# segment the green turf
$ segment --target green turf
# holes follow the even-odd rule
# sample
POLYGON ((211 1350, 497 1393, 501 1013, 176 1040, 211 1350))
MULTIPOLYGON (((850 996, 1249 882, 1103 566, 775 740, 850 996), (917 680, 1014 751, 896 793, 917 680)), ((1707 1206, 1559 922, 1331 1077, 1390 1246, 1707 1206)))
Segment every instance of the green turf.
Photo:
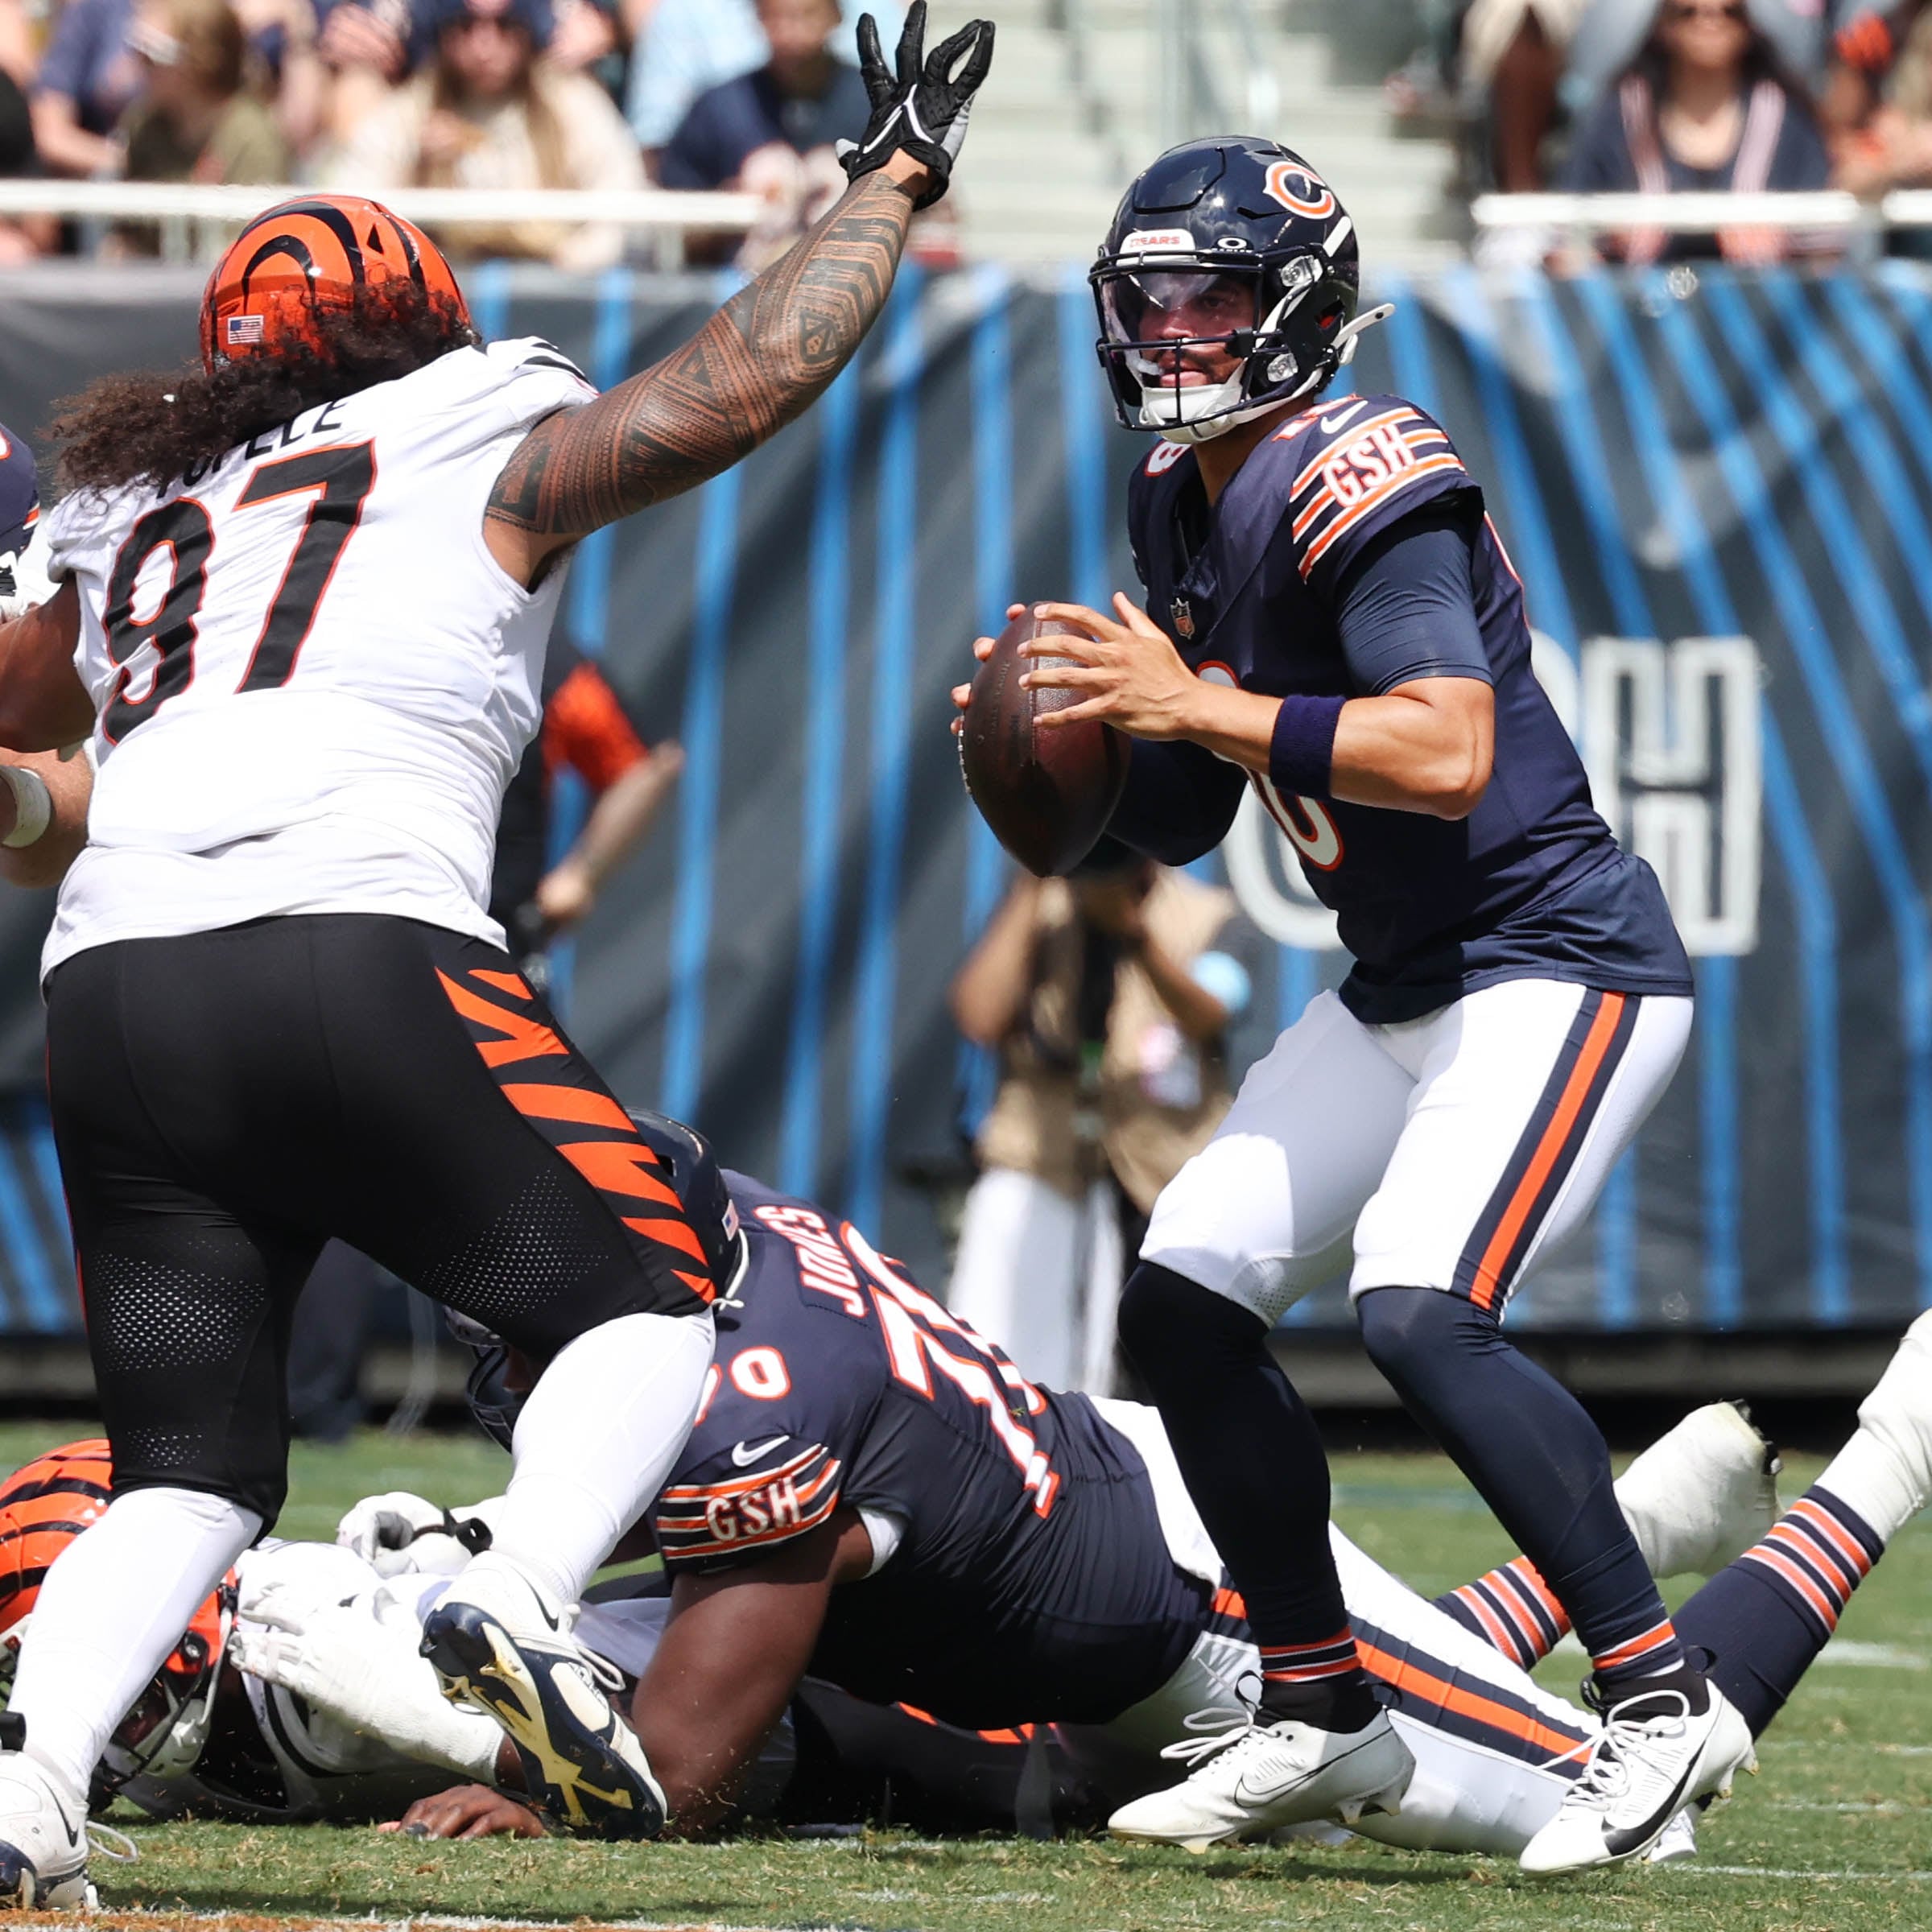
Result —
MULTIPOLYGON (((1188 1856, 1083 1841, 1043 1845, 989 1840, 940 1846, 889 1833, 844 1841, 617 1847, 562 1843, 432 1845, 323 1828, 268 1831, 208 1826, 137 1828, 141 1864, 97 1872, 112 1904, 392 1918, 414 1913, 707 1924, 1113 1932, 1327 1926, 1416 1932, 1538 1932, 1553 1926, 1612 1932, 1886 1932, 1932 1927, 1932 1517, 1901 1537, 1844 1618, 1840 1640, 1856 1663, 1821 1662, 1761 1749, 1764 1773, 1706 1820, 1696 1865, 1531 1884, 1504 1861, 1397 1855, 1373 1847, 1188 1856)), ((1358 1455, 1337 1460, 1337 1517, 1363 1546, 1426 1591, 1465 1580, 1509 1551, 1458 1476, 1438 1458, 1358 1455)), ((342 1451, 299 1451, 286 1532, 325 1536, 342 1506, 367 1490, 406 1486, 456 1502, 495 1487, 504 1459, 482 1444, 426 1437, 394 1442, 371 1433, 342 1451)), ((0 1429, 0 1467, 52 1440, 46 1429, 0 1429)), ((1560 1658, 1544 1666, 1550 1683, 1570 1690, 1579 1665, 1560 1658)), ((1785 1493, 1796 1496, 1818 1466, 1807 1460, 1786 1472, 1785 1493)))

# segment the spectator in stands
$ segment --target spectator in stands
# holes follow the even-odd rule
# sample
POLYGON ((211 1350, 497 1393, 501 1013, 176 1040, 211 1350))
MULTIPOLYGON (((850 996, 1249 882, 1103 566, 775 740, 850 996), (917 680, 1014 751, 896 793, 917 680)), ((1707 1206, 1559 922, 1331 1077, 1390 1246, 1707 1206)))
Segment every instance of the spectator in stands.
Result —
POLYGON ((754 271, 789 246, 848 185, 833 144, 861 136, 869 117, 869 97, 857 69, 836 58, 830 45, 841 19, 838 0, 758 0, 757 17, 770 51, 763 64, 707 90, 696 100, 655 162, 657 179, 666 188, 689 189, 741 188, 762 196, 766 211, 737 256, 741 266, 754 271))
POLYGON ((1932 8, 1923 0, 1905 0, 1886 12, 1865 12, 1843 27, 1835 39, 1834 65, 1821 104, 1821 115, 1832 151, 1837 184, 1861 196, 1875 197, 1892 188, 1932 184, 1932 8))
POLYGON ((1460 47, 1463 85, 1487 95, 1491 167, 1496 188, 1502 192, 1535 192, 1544 187, 1542 148, 1558 120, 1558 92, 1567 50, 1584 11, 1586 0, 1474 0, 1463 18, 1460 47))
MULTIPOLYGON (((651 153, 668 143, 696 97, 708 89, 759 66, 767 56, 768 47, 758 23, 754 0, 624 0, 634 49, 625 102, 626 115, 642 147, 651 153)), ((867 0, 847 10, 833 44, 839 58, 856 65, 856 27, 857 14, 869 10, 877 19, 883 46, 892 48, 902 24, 902 8, 887 0, 867 0)))
POLYGON ((113 134, 142 85, 142 67, 126 40, 134 12, 134 0, 72 0, 60 15, 42 60, 32 99, 33 130, 42 164, 52 173, 85 177, 118 173, 122 155, 113 134))
MULTIPOLYGON (((0 178, 32 177, 41 171, 34 139, 31 109, 26 89, 31 85, 33 72, 32 50, 24 32, 24 10, 16 0, 0 0, 0 178)), ((0 218, 0 267, 16 264, 56 249, 59 241, 59 223, 46 217, 0 218)))
MULTIPOLYGON (((288 179, 290 156, 270 107, 246 85, 249 47, 241 20, 226 0, 140 0, 127 33, 128 45, 142 67, 143 86, 118 129, 125 155, 124 172, 130 180, 278 184, 288 179)), ((153 251, 152 228, 140 252, 153 251)))
MULTIPOLYGON (((374 194, 404 185, 455 185, 496 191, 555 188, 618 192, 641 188, 644 175, 636 143, 607 93, 581 72, 560 72, 539 60, 553 27, 549 0, 428 0, 433 52, 419 72, 368 114, 326 167, 331 185, 374 194)), ((534 257, 578 271, 606 266, 621 254, 623 234, 618 228, 543 221, 512 222, 493 230, 464 228, 446 240, 453 254, 534 257)))
POLYGON ((333 159, 346 147, 365 119, 383 104, 407 77, 414 64, 414 23, 407 0, 318 0, 317 53, 320 81, 310 108, 310 126, 292 135, 297 147, 307 153, 314 144, 319 172, 328 175, 333 159))
MULTIPOLYGON (((1769 37, 1748 16, 1744 0, 1664 0, 1643 47, 1583 123, 1572 149, 1565 185, 1575 192, 1812 190, 1827 185, 1830 162, 1804 89, 1787 72, 1769 37)), ((1799 240, 1787 232, 1738 225, 1709 236, 1670 236, 1653 229, 1602 239, 1604 250, 1633 262, 1717 253, 1735 261, 1765 261, 1787 253, 1799 240)))
POLYGON ((1231 1101, 1224 1036, 1249 997, 1250 974, 1238 956, 1253 937, 1231 896, 1105 842, 1072 880, 1018 879, 956 978, 950 995, 956 1022, 967 1038, 1000 1054, 1001 1084, 976 1142, 980 1172, 968 1197, 948 1305, 1050 1385, 1111 1392, 1115 1302, 1158 1191, 1212 1135, 1231 1101))

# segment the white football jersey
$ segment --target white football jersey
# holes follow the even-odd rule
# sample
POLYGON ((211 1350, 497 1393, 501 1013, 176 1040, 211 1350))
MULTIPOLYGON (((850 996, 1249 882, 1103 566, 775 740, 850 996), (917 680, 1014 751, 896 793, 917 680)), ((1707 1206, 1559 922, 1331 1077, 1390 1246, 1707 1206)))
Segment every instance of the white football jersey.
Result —
POLYGON ((65 877, 42 971, 81 949, 114 940, 199 931, 275 914, 357 912, 403 916, 502 943, 486 909, 501 796, 539 722, 543 657, 566 572, 559 564, 531 592, 503 572, 483 540, 484 509, 506 461, 535 422, 595 393, 559 351, 534 338, 452 352, 410 375, 307 411, 159 493, 145 486, 72 494, 47 518, 49 572, 76 578, 82 615, 76 666, 96 705, 96 779, 86 848, 65 877))

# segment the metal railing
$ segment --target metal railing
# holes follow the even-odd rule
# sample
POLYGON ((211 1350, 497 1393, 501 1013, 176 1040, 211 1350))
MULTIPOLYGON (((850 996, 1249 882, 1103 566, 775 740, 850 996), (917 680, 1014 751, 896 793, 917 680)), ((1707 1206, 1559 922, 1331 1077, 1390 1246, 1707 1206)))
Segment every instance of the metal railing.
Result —
POLYGON ((1648 229, 1673 233, 1700 233, 1755 228, 1794 233, 1842 243, 1848 251, 1876 250, 1887 229, 1932 228, 1932 190, 1897 190, 1871 202, 1840 191, 1737 194, 1717 192, 1484 195, 1472 202, 1471 216, 1480 234, 1525 230, 1585 241, 1608 231, 1648 229))
MULTIPOLYGON (((655 266, 674 269, 684 262, 686 237, 696 234, 741 235, 753 227, 762 204, 755 195, 705 192, 529 190, 406 188, 382 191, 381 200, 409 220, 445 230, 469 226, 496 229, 522 223, 611 226, 647 237, 655 266)), ((161 229, 163 258, 172 260, 203 259, 218 253, 235 226, 279 203, 316 192, 297 187, 61 180, 43 179, 0 180, 0 218, 42 215, 89 222, 154 221, 161 229)))
POLYGON ((1265 134, 1274 130, 1280 115, 1280 92, 1269 44, 1271 31, 1253 0, 1160 0, 1158 22, 1160 126, 1163 141, 1170 145, 1203 134, 1232 132, 1265 134))

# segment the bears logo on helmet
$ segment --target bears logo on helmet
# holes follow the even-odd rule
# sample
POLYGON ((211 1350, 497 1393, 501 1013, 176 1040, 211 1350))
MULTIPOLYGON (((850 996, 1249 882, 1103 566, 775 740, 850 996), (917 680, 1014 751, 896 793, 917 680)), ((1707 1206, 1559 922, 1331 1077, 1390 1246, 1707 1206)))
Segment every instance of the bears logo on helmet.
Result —
POLYGON ((242 356, 276 353, 292 341, 320 344, 315 316, 319 308, 348 308, 358 290, 396 280, 413 284, 427 301, 447 304, 454 318, 467 324, 469 313, 456 276, 440 250, 422 230, 374 200, 345 195, 319 194, 269 209, 245 228, 217 262, 204 291, 200 321, 203 365, 209 372, 242 356))
MULTIPOLYGON (((111 1466, 107 1441, 94 1438, 60 1446, 24 1465, 0 1485, 0 1686, 10 1687, 21 1645, 47 1571, 72 1541, 105 1512, 111 1497, 111 1466)), ((114 1733, 101 1773, 110 1785, 142 1773, 165 1776, 187 1769, 196 1759, 207 1732, 213 1696, 235 1614, 238 1579, 232 1570, 196 1612, 178 1645, 114 1733)))

